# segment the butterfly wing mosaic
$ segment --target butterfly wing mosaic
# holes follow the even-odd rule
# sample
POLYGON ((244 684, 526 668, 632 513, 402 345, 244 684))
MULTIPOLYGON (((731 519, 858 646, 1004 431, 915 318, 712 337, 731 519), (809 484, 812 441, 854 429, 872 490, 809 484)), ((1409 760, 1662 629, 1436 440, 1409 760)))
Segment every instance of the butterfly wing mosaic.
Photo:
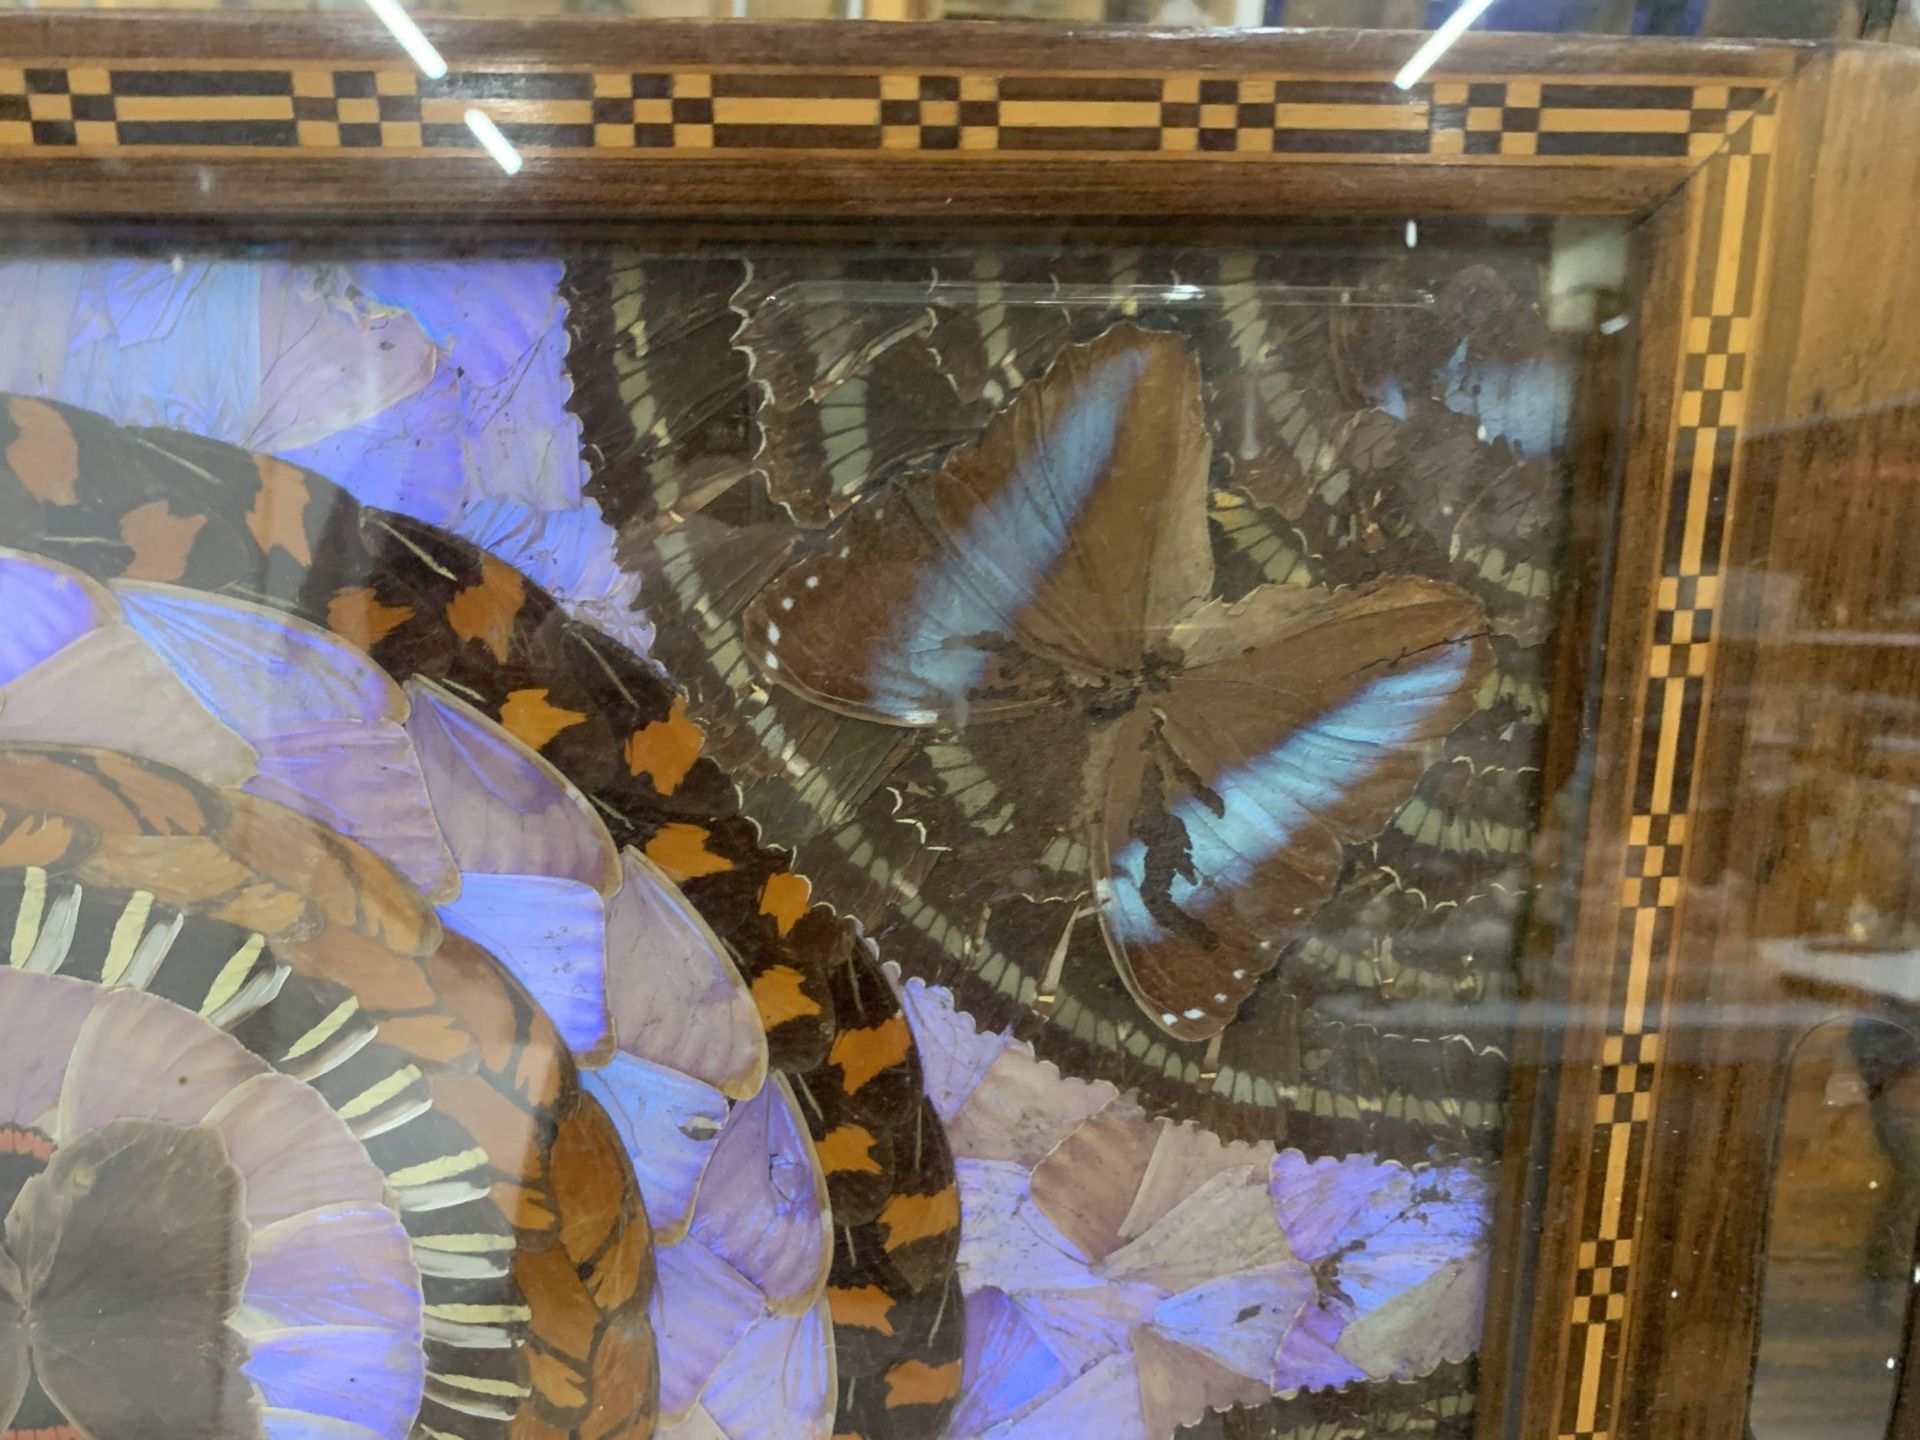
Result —
POLYGON ((1566 389, 1517 268, 1381 280, 1408 304, 1371 315, 1294 296, 1357 262, 1303 250, 1269 255, 579 256, 560 262, 11 261, 0 265, 0 599, 17 619, 0 656, 0 1432, 120 1438, 191 1432, 272 1440, 1168 1436, 1468 1427, 1504 1059, 1470 1015, 1510 967, 1531 835, 1566 389))

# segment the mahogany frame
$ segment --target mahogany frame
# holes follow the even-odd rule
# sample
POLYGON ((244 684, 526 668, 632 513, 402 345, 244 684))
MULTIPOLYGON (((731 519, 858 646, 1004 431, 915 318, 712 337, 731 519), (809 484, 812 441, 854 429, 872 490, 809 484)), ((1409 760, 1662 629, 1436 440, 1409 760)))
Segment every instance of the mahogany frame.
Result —
POLYGON ((1574 836, 1578 914, 1534 949, 1515 1041, 1516 1075, 1478 1412, 1482 1438, 1741 1437, 1755 1343, 1780 1074, 1794 1038, 1758 942, 1835 932, 1834 905, 1903 914, 1912 816, 1873 799, 1902 774, 1859 715, 1807 718, 1807 687, 1920 700, 1919 647, 1859 651, 1835 638, 1919 587, 1898 542, 1920 518, 1920 269, 1910 262, 1920 236, 1920 56, 1886 49, 1468 36, 1411 92, 1388 83, 1414 36, 1174 33, 1012 25, 801 26, 568 20, 428 22, 454 73, 426 82, 368 19, 237 15, 156 18, 30 13, 0 16, 0 213, 16 241, 162 218, 238 234, 379 233, 394 221, 486 246, 563 225, 697 236, 721 228, 1046 224, 1229 233, 1261 218, 1609 214, 1633 217, 1640 258, 1633 373, 1617 433, 1615 557, 1571 646, 1561 749, 1586 748, 1591 800, 1574 836), (469 103, 484 104, 527 158, 511 180, 480 152, 460 120, 469 103))

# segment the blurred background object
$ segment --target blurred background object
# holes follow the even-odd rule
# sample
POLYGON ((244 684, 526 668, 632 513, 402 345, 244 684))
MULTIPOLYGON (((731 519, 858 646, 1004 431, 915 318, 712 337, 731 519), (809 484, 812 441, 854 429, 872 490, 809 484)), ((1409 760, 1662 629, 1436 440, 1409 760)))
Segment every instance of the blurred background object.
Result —
MULTIPOLYGON (((657 18, 819 19, 888 21, 974 19, 1130 23, 1169 27, 1218 28, 1277 26, 1300 28, 1424 30, 1436 28, 1455 8, 1455 0, 419 0, 415 13, 476 15, 621 14, 657 18)), ((1497 0, 1474 29, 1515 32, 1821 40, 1866 39, 1920 46, 1920 0, 1497 0)), ((359 10, 361 0, 105 0, 0 0, 0 10, 89 8, 310 10, 359 10)))
POLYGON ((1752 1440, 1876 1440, 1888 1434, 1899 1381, 1908 1300, 1919 1277, 1913 1245, 1920 1209, 1920 1044, 1908 1013, 1894 1018, 1865 1014, 1819 1026, 1802 1040, 1787 1079, 1788 1098, 1775 1179, 1773 1217, 1764 1284, 1764 1317, 1749 1421, 1752 1440))

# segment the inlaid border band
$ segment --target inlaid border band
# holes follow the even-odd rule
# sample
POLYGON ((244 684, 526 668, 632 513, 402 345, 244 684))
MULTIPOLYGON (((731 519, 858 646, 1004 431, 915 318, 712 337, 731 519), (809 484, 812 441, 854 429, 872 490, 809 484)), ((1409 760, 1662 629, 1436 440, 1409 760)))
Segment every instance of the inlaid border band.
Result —
POLYGON ((1704 167, 1695 183, 1704 187, 1680 333, 1678 402, 1668 456, 1657 586, 1636 679, 1628 826, 1619 881, 1601 1067, 1589 1077, 1592 1123, 1576 1212, 1579 1242, 1570 1297, 1555 1432, 1560 1440, 1614 1440, 1617 1432, 1636 1286, 1644 1294, 1650 1278, 1635 1273, 1663 1061, 1667 1000, 1674 971, 1695 778, 1706 743, 1731 512, 1737 500, 1738 463, 1756 343, 1760 259, 1764 246, 1778 105, 1770 98, 1704 167))
POLYGON ((1254 162, 1476 158, 1516 164, 1691 165, 1713 154, 1770 93, 1766 84, 1679 79, 1652 84, 1605 78, 1445 78, 1401 92, 1386 75, 1315 79, 1298 75, 1134 73, 991 74, 964 71, 848 71, 499 69, 458 71, 433 81, 407 65, 307 67, 236 62, 171 65, 0 60, 0 154, 66 155, 265 152, 380 157, 485 153, 463 119, 470 106, 486 110, 512 144, 530 157, 620 159, 777 153, 1055 157, 1109 155, 1229 158, 1254 162))

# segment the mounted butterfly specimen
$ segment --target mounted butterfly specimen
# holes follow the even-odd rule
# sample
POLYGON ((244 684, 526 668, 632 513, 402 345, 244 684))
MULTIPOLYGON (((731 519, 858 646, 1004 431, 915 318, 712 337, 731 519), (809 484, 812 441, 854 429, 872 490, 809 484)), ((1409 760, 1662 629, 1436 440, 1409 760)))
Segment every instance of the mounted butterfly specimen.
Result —
POLYGON ((1230 603, 1216 598, 1206 498, 1211 457, 1197 361, 1183 338, 1122 325, 1065 352, 970 444, 939 467, 874 489, 747 607, 744 643, 768 681, 842 715, 895 726, 986 735, 1005 783, 1058 796, 1038 848, 1059 840, 1085 847, 1085 885, 1116 971, 1151 1022, 1183 1041, 1217 1035, 1335 889, 1346 843, 1376 834, 1411 790, 1446 735, 1467 716, 1491 662, 1483 610, 1467 593, 1428 578, 1386 576, 1346 589, 1266 585, 1230 603))
POLYGON ((1499 1026, 1530 901, 1562 523, 1575 452, 1566 449, 1573 357, 1546 323, 1544 255, 1537 246, 1336 244, 1296 231, 1258 249, 983 248, 965 254, 747 250, 684 260, 624 249, 569 260, 569 368, 590 471, 587 492, 606 513, 655 631, 651 654, 682 690, 711 757, 739 780, 741 810, 911 975, 951 988, 971 1016, 1016 1032, 1069 1074, 1113 1080, 1151 1107, 1247 1140, 1276 1138, 1315 1151, 1371 1150, 1413 1163, 1434 1152, 1497 1154, 1508 1079, 1499 1026), (1347 843, 1336 891, 1222 1032, 1183 1042, 1146 1017, 1116 972, 1092 904, 1084 773, 1089 729, 1077 704, 1037 708, 1008 723, 908 725, 828 707, 771 677, 746 637, 747 604, 797 562, 873 570, 875 555, 842 548, 847 521, 915 472, 935 469, 1050 373, 1061 355, 1124 322, 1182 338, 1196 357, 1212 465, 1204 492, 1216 600, 1239 601, 1263 585, 1355 587, 1398 575, 1456 585, 1483 605, 1495 663, 1401 806, 1374 834, 1347 843), (673 415, 726 414, 726 424, 675 428, 673 415), (1478 301, 1496 268, 1500 305, 1478 301))

